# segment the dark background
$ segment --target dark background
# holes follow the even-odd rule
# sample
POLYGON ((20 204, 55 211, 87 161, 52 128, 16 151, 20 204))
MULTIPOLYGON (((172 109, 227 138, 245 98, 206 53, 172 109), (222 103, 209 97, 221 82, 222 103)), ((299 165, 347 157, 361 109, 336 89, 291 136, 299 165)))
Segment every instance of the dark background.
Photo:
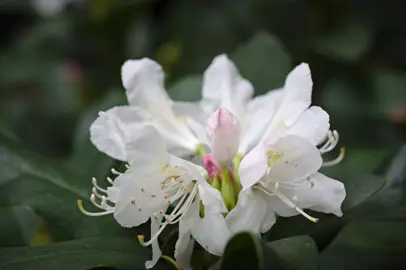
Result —
MULTIPOLYGON (((346 147, 347 156, 344 162, 328 171, 331 176, 343 179, 367 173, 382 173, 405 142, 406 118, 406 2, 402 0, 317 0, 313 1, 297 0, 173 0, 169 1, 129 0, 65 1, 59 10, 40 9, 34 1, 1 0, 0 8, 0 133, 16 140, 29 149, 75 171, 84 182, 94 176, 103 176, 115 163, 95 150, 88 140, 88 128, 99 110, 126 103, 120 79, 120 67, 126 59, 149 57, 159 62, 165 68, 168 93, 175 99, 200 100, 201 75, 216 55, 226 53, 235 61, 243 76, 252 81, 257 95, 283 85, 286 74, 301 61, 310 63, 314 84, 313 101, 330 113, 332 128, 338 130, 341 136, 340 145, 346 147)), ((401 207, 402 223, 386 224, 382 230, 375 223, 369 228, 374 235, 386 234, 388 229, 399 233, 404 239, 406 207, 401 207)), ((365 240, 370 236, 363 236, 356 228, 346 234, 365 240)), ((399 162, 404 165, 406 153, 402 154, 399 162)))

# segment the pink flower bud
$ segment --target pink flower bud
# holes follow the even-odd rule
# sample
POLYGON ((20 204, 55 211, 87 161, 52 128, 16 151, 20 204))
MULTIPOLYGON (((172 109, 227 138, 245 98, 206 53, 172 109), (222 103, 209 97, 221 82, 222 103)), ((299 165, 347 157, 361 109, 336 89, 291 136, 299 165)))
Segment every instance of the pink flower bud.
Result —
POLYGON ((238 151, 239 146, 240 134, 240 126, 239 121, 236 116, 232 114, 228 109, 220 108, 208 118, 206 127, 209 138, 211 144, 211 148, 214 159, 222 166, 229 164, 236 155, 238 151))

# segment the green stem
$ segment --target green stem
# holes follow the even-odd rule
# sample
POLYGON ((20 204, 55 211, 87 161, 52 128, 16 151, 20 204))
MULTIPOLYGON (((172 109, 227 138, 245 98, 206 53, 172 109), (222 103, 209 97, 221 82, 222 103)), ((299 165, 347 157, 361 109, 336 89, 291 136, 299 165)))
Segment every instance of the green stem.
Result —
POLYGON ((236 194, 238 195, 242 188, 240 181, 239 175, 238 172, 240 164, 242 159, 242 155, 241 154, 237 154, 232 161, 233 163, 233 174, 235 182, 236 194))
POLYGON ((222 169, 221 167, 221 193, 225 204, 229 211, 235 207, 236 203, 236 199, 234 193, 235 195, 233 184, 229 175, 228 169, 227 167, 223 167, 222 169))
POLYGON ((170 257, 166 255, 162 255, 161 258, 167 261, 173 265, 176 269, 177 270, 182 270, 182 269, 178 263, 177 265, 177 262, 173 259, 170 257))

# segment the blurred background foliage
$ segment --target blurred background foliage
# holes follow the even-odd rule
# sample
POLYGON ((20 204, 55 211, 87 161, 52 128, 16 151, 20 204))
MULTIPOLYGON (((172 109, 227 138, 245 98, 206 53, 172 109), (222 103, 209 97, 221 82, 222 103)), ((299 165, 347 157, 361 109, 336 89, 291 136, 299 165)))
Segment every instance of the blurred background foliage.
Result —
MULTIPOLYGON (((242 75, 253 83, 257 95, 282 86, 287 73, 300 62, 309 62, 314 82, 313 103, 323 106, 330 114, 332 127, 341 133, 340 144, 346 147, 347 155, 343 163, 326 171, 330 175, 352 185, 369 196, 376 191, 367 188, 373 180, 357 180, 363 175, 372 173, 387 177, 387 186, 365 207, 360 207, 348 216, 355 216, 355 221, 346 226, 322 255, 320 261, 323 269, 359 269, 368 265, 369 269, 377 269, 391 261, 390 269, 398 268, 406 251, 406 213, 404 189, 406 154, 403 146, 406 135, 406 2, 399 0, 238 0, 20 0, 0 0, 0 7, 0 132, 5 140, 13 141, 1 149, 1 163, 0 234, 1 246, 25 246, 79 238, 107 236, 104 226, 114 228, 114 221, 106 217, 100 222, 88 219, 75 212, 68 221, 60 218, 60 212, 71 216, 77 196, 88 197, 91 176, 103 178, 116 163, 96 150, 89 142, 88 127, 99 111, 126 102, 120 79, 120 67, 126 59, 149 57, 159 62, 165 68, 168 93, 175 100, 199 100, 203 73, 215 55, 227 53, 236 64, 242 75), (43 179, 57 186, 35 185, 43 179), (59 193, 61 188, 69 190, 75 194, 59 193), (51 210, 51 203, 62 208, 51 210), (8 229, 11 225, 17 230, 11 233, 8 229), (8 147, 16 141, 18 146, 8 147), (31 152, 25 160, 27 149, 31 152)), ((275 240, 303 233, 295 232, 278 235, 278 228, 266 238, 275 240)), ((107 232, 108 236, 127 235, 117 228, 107 232)), ((104 249, 95 239, 88 245, 104 249)))

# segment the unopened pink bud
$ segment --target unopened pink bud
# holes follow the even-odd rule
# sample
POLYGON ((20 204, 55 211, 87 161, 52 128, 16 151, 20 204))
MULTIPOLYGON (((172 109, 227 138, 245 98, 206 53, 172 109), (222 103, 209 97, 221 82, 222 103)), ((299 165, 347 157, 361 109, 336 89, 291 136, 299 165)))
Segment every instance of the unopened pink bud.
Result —
POLYGON ((228 110, 223 108, 220 108, 210 116, 207 121, 207 131, 211 145, 211 149, 214 159, 222 166, 229 164, 232 160, 237 154, 239 145, 240 135, 240 126, 238 118, 234 115, 228 110))

